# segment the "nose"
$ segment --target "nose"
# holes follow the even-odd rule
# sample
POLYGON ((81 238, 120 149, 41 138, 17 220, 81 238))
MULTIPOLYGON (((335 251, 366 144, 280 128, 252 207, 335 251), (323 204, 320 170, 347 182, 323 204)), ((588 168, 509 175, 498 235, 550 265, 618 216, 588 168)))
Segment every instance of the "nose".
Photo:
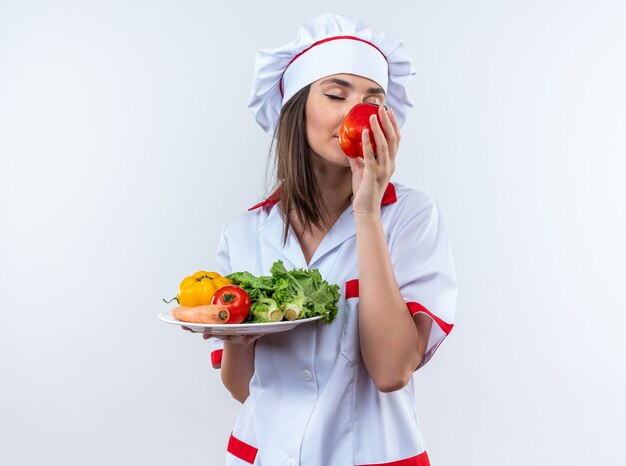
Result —
POLYGON ((365 97, 361 98, 355 96, 355 97, 351 99, 347 99, 341 109, 341 119, 342 123, 343 121, 351 110, 357 105, 364 102, 365 101, 365 97))
POLYGON ((359 103, 360 102, 354 102, 348 101, 346 100, 339 110, 337 114, 338 125, 337 132, 344 121, 346 117, 353 107, 359 103))

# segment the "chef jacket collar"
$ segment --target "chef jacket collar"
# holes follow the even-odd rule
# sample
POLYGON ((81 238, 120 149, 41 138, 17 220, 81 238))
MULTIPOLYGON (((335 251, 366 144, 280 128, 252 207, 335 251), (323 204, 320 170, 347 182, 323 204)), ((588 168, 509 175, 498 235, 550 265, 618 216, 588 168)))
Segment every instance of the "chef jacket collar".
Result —
MULTIPOLYGON (((251 211, 261 207, 268 206, 273 206, 279 202, 280 198, 280 185, 268 198, 253 206, 248 209, 248 211, 251 211)), ((386 205, 391 204, 396 202, 397 198, 394 184, 391 182, 389 182, 382 199, 381 205, 386 205)))

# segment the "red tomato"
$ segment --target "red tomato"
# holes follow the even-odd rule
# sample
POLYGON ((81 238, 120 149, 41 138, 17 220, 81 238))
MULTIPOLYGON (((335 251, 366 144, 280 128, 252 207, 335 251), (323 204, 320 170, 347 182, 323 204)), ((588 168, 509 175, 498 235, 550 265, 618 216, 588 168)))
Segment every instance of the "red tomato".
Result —
MULTIPOLYGON (((339 132, 339 140, 341 148, 347 156, 353 158, 359 157, 364 158, 361 138, 362 130, 368 129, 374 154, 376 154, 376 147, 372 130, 369 123, 369 119, 372 114, 377 114, 380 107, 376 105, 367 103, 359 103, 352 108, 346 116, 339 132)), ((377 116, 380 127, 382 128, 382 124, 379 117, 377 116)))
POLYGON ((248 318, 251 304, 249 295, 247 293, 243 288, 235 285, 227 285, 218 289, 213 296, 211 304, 217 304, 225 306, 230 311, 230 317, 224 324, 236 324, 241 323, 248 318))

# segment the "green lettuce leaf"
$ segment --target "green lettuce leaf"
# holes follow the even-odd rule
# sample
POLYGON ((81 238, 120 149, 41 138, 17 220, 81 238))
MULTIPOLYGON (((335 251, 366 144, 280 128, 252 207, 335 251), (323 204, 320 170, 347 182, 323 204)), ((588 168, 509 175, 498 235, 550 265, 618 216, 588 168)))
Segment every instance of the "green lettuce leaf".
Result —
POLYGON ((248 272, 236 272, 225 277, 235 284, 244 288, 250 296, 252 305, 248 322, 268 322, 268 312, 272 311, 274 319, 276 315, 275 306, 279 309, 288 320, 302 319, 318 316, 323 316, 325 322, 330 323, 335 318, 338 311, 337 303, 339 299, 339 286, 330 284, 323 279, 318 269, 309 270, 305 269, 295 269, 287 271, 282 261, 274 262, 270 270, 271 276, 256 277, 248 272))

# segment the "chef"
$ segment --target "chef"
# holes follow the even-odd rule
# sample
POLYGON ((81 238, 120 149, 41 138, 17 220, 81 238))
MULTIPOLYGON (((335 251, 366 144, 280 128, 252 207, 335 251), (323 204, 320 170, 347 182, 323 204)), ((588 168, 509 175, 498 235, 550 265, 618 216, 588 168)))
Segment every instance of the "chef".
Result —
POLYGON ((418 420, 415 401, 421 396, 414 374, 429 361, 453 327, 457 287, 451 250, 440 208, 426 193, 390 180, 395 169, 403 122, 412 105, 406 91, 406 82, 415 72, 405 43, 385 31, 375 32, 357 18, 326 13, 301 26, 294 40, 278 48, 259 50, 249 106, 261 127, 273 136, 276 155, 276 186, 271 195, 228 222, 223 229, 217 255, 219 271, 223 276, 239 270, 267 276, 274 261, 282 260, 286 268, 318 269, 325 280, 341 286, 337 317, 329 325, 321 320, 300 325, 289 331, 241 337, 221 337, 205 334, 213 346, 212 358, 226 388, 243 404, 226 449, 226 465, 303 466, 334 466, 363 465, 426 466, 430 463, 418 420), (347 158, 338 143, 338 130, 348 110, 363 101, 380 107, 370 122, 372 132, 362 132, 364 158, 347 158), (375 138, 376 154, 369 137, 375 138))

